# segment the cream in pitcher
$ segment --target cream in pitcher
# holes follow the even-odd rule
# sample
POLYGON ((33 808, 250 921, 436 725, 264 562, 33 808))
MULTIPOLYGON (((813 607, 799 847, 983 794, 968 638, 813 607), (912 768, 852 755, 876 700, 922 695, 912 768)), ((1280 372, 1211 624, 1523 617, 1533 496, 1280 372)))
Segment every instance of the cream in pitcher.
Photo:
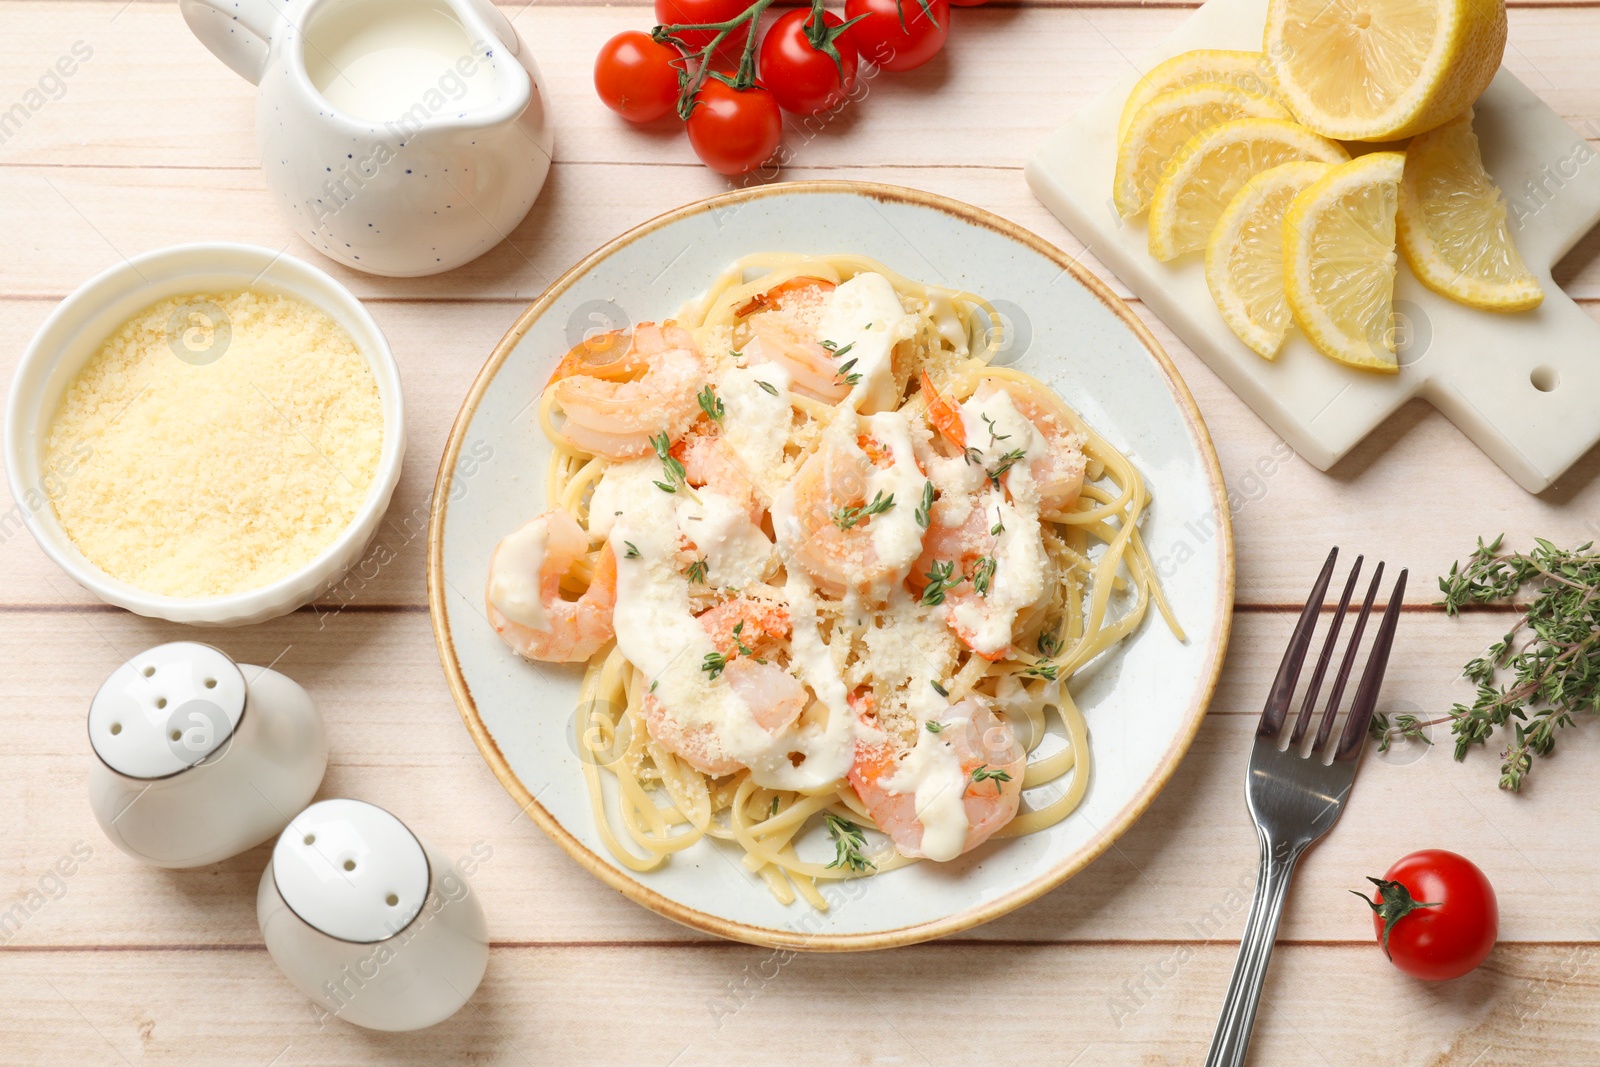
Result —
POLYGON ((543 88, 534 61, 508 20, 486 0, 292 0, 281 8, 272 0, 179 0, 184 17, 197 36, 232 69, 260 86, 257 124, 267 182, 283 202, 297 231, 317 249, 355 269, 392 276, 425 276, 460 266, 498 244, 526 216, 548 173, 552 140, 543 88))

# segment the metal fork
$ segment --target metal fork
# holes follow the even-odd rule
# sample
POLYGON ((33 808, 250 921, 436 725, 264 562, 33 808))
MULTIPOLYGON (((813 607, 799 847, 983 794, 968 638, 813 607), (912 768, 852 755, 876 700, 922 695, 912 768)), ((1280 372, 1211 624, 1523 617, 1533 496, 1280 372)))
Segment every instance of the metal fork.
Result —
POLYGON ((1291 877, 1302 853, 1336 824, 1351 789, 1387 664, 1408 573, 1402 570, 1391 594, 1340 734, 1332 745, 1334 723, 1383 574, 1383 563, 1377 564, 1307 756, 1300 753, 1318 694, 1329 666, 1362 565, 1359 555, 1348 578, 1285 747, 1282 731, 1338 555, 1337 546, 1330 553, 1297 622, 1260 719, 1246 780, 1246 797, 1261 843, 1260 867, 1254 897, 1224 1005, 1205 1064, 1209 1067, 1242 1067, 1291 877))

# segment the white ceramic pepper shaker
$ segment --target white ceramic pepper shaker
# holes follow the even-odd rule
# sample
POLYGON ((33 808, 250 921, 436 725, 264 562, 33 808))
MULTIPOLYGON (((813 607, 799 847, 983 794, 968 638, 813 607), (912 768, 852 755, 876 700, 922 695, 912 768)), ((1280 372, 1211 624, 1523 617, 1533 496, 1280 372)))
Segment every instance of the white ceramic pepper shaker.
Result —
POLYGON ((271 669, 237 664, 217 648, 194 642, 175 642, 154 647, 129 659, 110 676, 93 699, 87 719, 93 756, 89 777, 92 808, 104 832, 120 850, 148 864, 165 867, 192 867, 218 862, 272 838, 311 800, 322 780, 329 755, 324 724, 308 695, 297 683, 271 669))
POLYGON ((448 1018, 464 1005, 479 985, 489 958, 487 927, 479 899, 452 863, 386 810, 360 800, 338 799, 316 803, 298 815, 280 837, 258 887, 257 918, 269 953, 291 983, 330 1014, 372 1030, 418 1030, 448 1018))

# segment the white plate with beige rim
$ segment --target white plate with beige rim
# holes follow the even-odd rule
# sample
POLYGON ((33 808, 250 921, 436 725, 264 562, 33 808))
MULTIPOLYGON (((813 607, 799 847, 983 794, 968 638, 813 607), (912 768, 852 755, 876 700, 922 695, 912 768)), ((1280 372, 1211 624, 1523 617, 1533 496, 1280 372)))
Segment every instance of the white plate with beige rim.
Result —
POLYGON ((524 313, 489 358, 463 403, 442 458, 429 541, 429 600, 443 665, 467 727, 500 782, 548 834, 591 873, 640 904, 694 928, 755 944, 832 950, 888 948, 968 929, 1026 903, 1078 872, 1132 824, 1168 780, 1199 726, 1220 669, 1231 615, 1234 560, 1221 474, 1201 416, 1169 359, 1125 305, 1057 248, 1005 220, 957 202, 902 188, 848 182, 806 182, 733 192, 672 211, 613 240, 566 273, 524 313), (706 838, 653 871, 639 875, 618 864, 598 838, 573 734, 580 671, 519 660, 494 634, 483 613, 482 593, 490 554, 501 536, 543 509, 549 444, 535 421, 534 403, 560 356, 592 330, 669 317, 731 263, 748 253, 775 252, 863 253, 912 278, 986 295, 1011 328, 999 358, 1042 378, 1141 468, 1155 501, 1142 530, 1188 642, 1150 620, 1106 662, 1078 676, 1074 690, 1088 720, 1096 763, 1085 802, 1067 820, 1037 834, 987 844, 949 864, 921 863, 852 882, 841 904, 819 914, 803 902, 781 905, 716 841, 706 838))

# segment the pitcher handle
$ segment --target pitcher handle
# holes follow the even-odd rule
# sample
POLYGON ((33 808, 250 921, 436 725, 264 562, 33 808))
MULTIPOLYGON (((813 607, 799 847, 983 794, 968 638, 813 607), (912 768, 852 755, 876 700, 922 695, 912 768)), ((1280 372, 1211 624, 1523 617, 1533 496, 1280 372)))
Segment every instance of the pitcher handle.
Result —
POLYGON ((277 24, 286 17, 282 9, 283 0, 178 0, 182 16, 193 33, 207 48, 230 68, 253 84, 259 84, 268 63, 270 42, 277 24))

